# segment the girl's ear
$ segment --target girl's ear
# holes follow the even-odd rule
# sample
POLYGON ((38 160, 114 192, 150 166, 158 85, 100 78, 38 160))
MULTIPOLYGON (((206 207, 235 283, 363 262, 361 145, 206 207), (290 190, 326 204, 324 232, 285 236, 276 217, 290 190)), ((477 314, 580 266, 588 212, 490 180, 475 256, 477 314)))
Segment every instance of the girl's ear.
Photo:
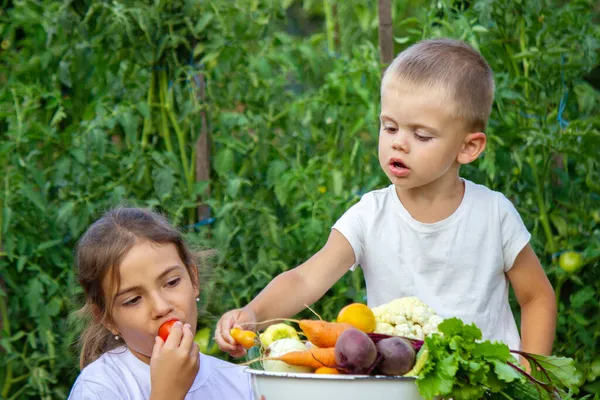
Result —
POLYGON ((195 297, 198 297, 200 293, 199 276, 199 272, 198 268, 196 264, 192 264, 190 269, 191 275, 191 279, 193 287, 195 291, 195 297))
POLYGON ((108 330, 112 333, 115 334, 115 329, 113 325, 104 321, 103 320, 103 314, 101 310, 95 305, 91 305, 91 310, 93 317, 95 321, 96 322, 102 325, 108 330))
POLYGON ((90 307, 92 315, 95 321, 99 323, 102 323, 102 313, 98 307, 98 306, 94 304, 90 307))
POLYGON ((484 132, 476 132, 474 133, 470 133, 466 135, 461 149, 457 157, 457 161, 461 164, 467 164, 472 162, 476 160, 479 156, 486 148, 487 138, 484 132))

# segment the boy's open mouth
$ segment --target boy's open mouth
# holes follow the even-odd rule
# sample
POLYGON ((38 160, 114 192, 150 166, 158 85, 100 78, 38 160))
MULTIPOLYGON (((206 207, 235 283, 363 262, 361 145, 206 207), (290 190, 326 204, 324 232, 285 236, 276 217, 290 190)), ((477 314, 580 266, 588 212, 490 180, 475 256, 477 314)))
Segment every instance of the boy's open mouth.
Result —
POLYGON ((397 158, 392 158, 394 159, 390 159, 389 166, 390 164, 390 173, 394 176, 398 178, 403 178, 407 177, 410 173, 410 168, 401 160, 397 158))
POLYGON ((390 163, 393 167, 400 169, 408 169, 408 168, 402 161, 398 160, 391 160, 390 163))

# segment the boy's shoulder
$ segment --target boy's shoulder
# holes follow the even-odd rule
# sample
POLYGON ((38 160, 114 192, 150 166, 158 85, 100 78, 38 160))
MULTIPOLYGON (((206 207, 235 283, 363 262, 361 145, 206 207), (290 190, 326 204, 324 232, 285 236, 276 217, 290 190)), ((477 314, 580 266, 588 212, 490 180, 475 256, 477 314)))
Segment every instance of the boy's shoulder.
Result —
POLYGON ((396 196, 394 185, 393 184, 384 188, 371 190, 361 195, 359 200, 357 204, 361 204, 363 206, 372 206, 381 205, 389 201, 393 200, 396 196))
POLYGON ((505 206, 512 203, 502 192, 492 189, 482 184, 475 183, 469 180, 463 179, 465 183, 466 192, 472 199, 476 200, 473 204, 501 206, 505 206))

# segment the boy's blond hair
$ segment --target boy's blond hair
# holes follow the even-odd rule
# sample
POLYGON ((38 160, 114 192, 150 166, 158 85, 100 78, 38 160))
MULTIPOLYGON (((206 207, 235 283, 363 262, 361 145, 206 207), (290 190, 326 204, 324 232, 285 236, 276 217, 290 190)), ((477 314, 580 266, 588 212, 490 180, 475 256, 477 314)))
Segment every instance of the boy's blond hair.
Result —
POLYGON ((454 106, 452 112, 456 117, 464 119, 468 130, 472 132, 483 132, 487 125, 493 102, 495 86, 492 71, 483 56, 465 42, 449 39, 432 39, 422 41, 411 46, 400 53, 386 70, 382 80, 382 92, 391 77, 407 84, 437 89, 442 88, 454 106))

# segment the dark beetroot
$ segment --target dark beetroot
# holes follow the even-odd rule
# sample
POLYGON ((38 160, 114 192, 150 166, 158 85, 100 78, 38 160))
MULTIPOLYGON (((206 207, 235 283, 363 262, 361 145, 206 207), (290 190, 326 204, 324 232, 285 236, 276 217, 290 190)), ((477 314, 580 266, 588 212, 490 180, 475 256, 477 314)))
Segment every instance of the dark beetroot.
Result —
POLYGON ((412 369, 415 363, 416 353, 411 343, 407 340, 400 337, 391 337, 378 341, 377 346, 376 344, 377 351, 381 359, 376 367, 385 375, 404 375, 412 369))
POLYGON ((377 358, 377 350, 375 345, 371 339, 363 332, 355 328, 351 328, 343 332, 337 340, 335 347, 335 359, 338 366, 344 369, 347 373, 354 374, 364 374, 369 372, 372 368, 377 358))

